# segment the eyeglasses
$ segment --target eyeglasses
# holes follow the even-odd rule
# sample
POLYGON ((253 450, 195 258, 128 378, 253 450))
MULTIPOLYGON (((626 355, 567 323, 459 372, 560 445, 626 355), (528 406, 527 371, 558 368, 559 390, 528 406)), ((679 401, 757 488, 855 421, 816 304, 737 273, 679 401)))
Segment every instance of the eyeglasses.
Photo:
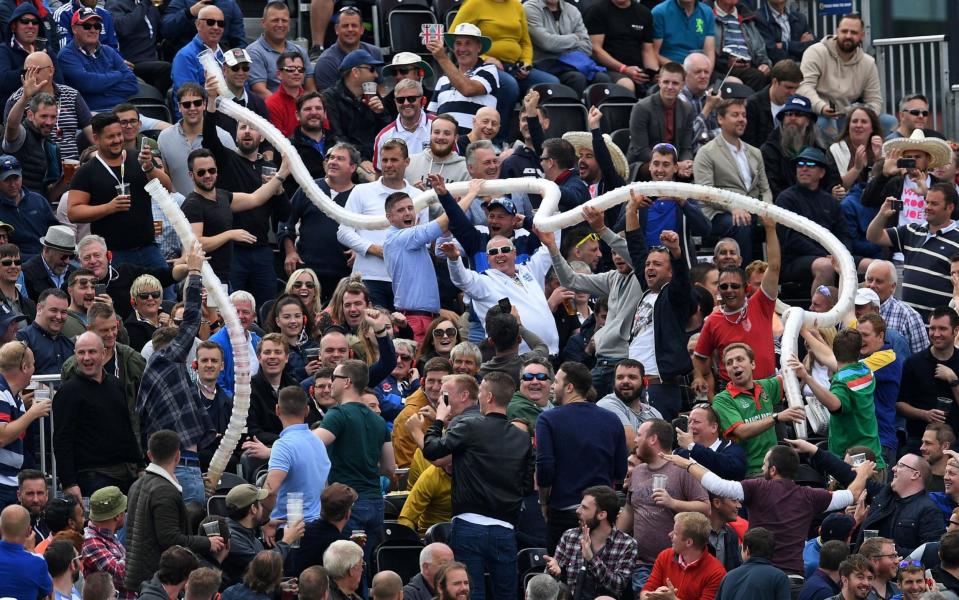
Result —
POLYGON ((137 294, 137 298, 141 300, 154 299, 159 299, 162 293, 159 291, 155 291, 153 292, 142 292, 137 294))
POLYGON ((543 156, 539 157, 540 162, 542 162, 548 160, 552 160, 551 157, 547 156, 543 156))
POLYGON ((499 254, 506 254, 510 253, 515 249, 511 246, 504 246, 500 247, 489 248, 486 253, 490 256, 495 256, 499 254))
POLYGON ((599 241, 600 239, 598 235, 594 232, 590 232, 578 242, 575 246, 575 248, 578 248, 584 244, 589 241, 599 241))
POLYGON ((534 380, 541 381, 549 381, 549 375, 545 373, 524 373, 521 377, 523 381, 529 382, 534 380))
POLYGON ((930 114, 930 110, 912 109, 908 109, 910 110, 902 111, 914 116, 921 116, 925 117, 930 114))
POLYGON ((308 289, 315 289, 315 284, 311 281, 294 281, 291 287, 295 289, 305 287, 308 289))
POLYGON ((334 373, 333 373, 331 377, 332 380, 341 379, 349 379, 349 377, 345 375, 334 373))
POLYGON ((894 468, 903 467, 909 468, 917 473, 921 472, 920 471, 914 467, 911 466, 907 464, 900 462, 898 462, 895 466, 894 468))
POLYGON ((251 67, 250 63, 242 63, 230 67, 231 71, 236 72, 242 71, 246 72, 250 71, 251 67))
POLYGON ((800 160, 796 162, 796 167, 807 167, 809 168, 818 167, 822 166, 820 164, 812 161, 800 160))
POLYGON ((214 27, 224 28, 226 23, 225 20, 221 20, 209 18, 202 20, 209 27, 214 27))
POLYGON ((395 96, 395 102, 400 105, 408 103, 413 104, 417 103, 421 98, 422 96, 416 95, 418 96, 411 96, 403 97, 395 96))
POLYGON ((0 266, 6 267, 15 266, 22 266, 22 259, 11 259, 7 258, 9 259, 4 259, 0 260, 0 266))
POLYGON ((199 177, 203 177, 208 173, 212 175, 217 175, 217 170, 216 166, 211 168, 202 169, 197 169, 194 173, 199 177))
POLYGON ((287 73, 301 73, 305 72, 305 68, 301 66, 285 66, 280 70, 287 73))
POLYGON ((140 122, 139 119, 130 119, 124 120, 119 121, 121 127, 126 128, 137 126, 140 122))
POLYGON ((918 560, 904 560, 898 563, 898 568, 902 569, 903 568, 915 567, 920 568, 924 568, 923 564, 918 560))
POLYGON ((88 31, 93 30, 102 31, 102 24, 98 22, 99 23, 83 23, 79 26, 84 30, 88 31))
POLYGON ((190 100, 180 101, 180 106, 184 108, 201 108, 205 100, 201 99, 197 99, 195 100, 190 100))
POLYGON ((718 285, 719 289, 724 291, 732 289, 733 290, 738 290, 742 288, 742 284, 736 283, 723 283, 718 285))
POLYGON ((457 329, 453 327, 443 329, 439 328, 433 330, 432 337, 447 337, 452 338, 457 336, 457 329))
POLYGON ((24 18, 20 18, 17 22, 22 25, 33 26, 40 26, 40 21, 36 19, 24 18))

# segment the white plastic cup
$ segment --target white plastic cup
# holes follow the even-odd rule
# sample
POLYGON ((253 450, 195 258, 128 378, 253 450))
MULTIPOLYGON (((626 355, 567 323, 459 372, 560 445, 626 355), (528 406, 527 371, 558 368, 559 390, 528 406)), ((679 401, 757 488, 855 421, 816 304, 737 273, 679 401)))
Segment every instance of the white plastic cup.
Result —
POLYGON ((866 461, 866 453, 860 453, 854 455, 850 457, 851 463, 853 467, 858 467, 866 461))
POLYGON ((652 474, 652 491, 661 490, 665 490, 668 479, 667 475, 663 474, 652 474))
POLYGON ((130 197, 130 184, 125 182, 116 185, 115 188, 118 196, 125 196, 130 197))
MULTIPOLYGON (((303 520, 303 493, 299 492, 289 492, 286 496, 287 518, 287 527, 293 527, 299 522, 303 520)), ((299 538, 290 545, 294 548, 299 548, 299 538)))

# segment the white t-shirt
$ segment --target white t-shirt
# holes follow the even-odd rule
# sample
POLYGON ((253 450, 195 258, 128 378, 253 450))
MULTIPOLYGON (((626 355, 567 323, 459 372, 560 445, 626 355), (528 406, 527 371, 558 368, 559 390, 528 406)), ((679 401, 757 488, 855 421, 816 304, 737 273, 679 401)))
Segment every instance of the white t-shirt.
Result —
POLYGON ((631 329, 631 341, 629 347, 629 358, 637 360, 643 364, 646 375, 659 376, 656 358, 653 320, 655 303, 660 292, 649 292, 643 298, 637 308, 631 329))

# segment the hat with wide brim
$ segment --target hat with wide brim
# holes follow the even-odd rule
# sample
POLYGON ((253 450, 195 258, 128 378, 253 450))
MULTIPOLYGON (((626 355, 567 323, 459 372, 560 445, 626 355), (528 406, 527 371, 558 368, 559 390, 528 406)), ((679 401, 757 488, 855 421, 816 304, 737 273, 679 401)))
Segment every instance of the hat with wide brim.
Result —
POLYGON ((926 152, 930 157, 928 169, 932 169, 948 165, 952 162, 953 158, 952 148, 945 140, 934 137, 927 137, 922 129, 916 129, 909 138, 899 138, 887 141, 883 145, 883 155, 887 156, 893 151, 898 150, 902 152, 916 150, 926 152))
MULTIPOLYGON (((603 133, 603 139, 612 158, 613 164, 617 173, 621 178, 626 179, 628 172, 628 163, 625 155, 621 149, 614 143, 610 135, 603 133)), ((563 134, 562 139, 568 141, 577 151, 581 148, 587 148, 593 151, 593 138, 591 132, 575 131, 563 134)))
POLYGON ((480 54, 486 54, 492 45, 492 39, 483 35, 481 31, 476 25, 469 23, 461 23, 451 32, 444 33, 444 39, 445 43, 448 47, 453 48, 455 44, 456 37, 463 36, 477 38, 481 43, 481 47, 480 54))
POLYGON ((423 61, 419 55, 411 52, 398 52, 393 58, 390 64, 383 67, 384 74, 389 74, 395 67, 416 67, 424 70, 424 74, 423 79, 427 79, 432 77, 433 71, 431 67, 427 62, 423 61))

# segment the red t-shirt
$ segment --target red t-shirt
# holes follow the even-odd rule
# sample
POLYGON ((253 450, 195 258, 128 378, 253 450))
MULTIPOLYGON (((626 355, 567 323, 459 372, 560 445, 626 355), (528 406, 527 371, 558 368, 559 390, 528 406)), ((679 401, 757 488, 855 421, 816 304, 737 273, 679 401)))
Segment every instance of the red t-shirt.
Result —
POLYGON ((684 568, 680 565, 672 547, 661 551, 655 561, 649 578, 641 591, 653 591, 666 584, 667 578, 675 588, 677 597, 683 600, 713 600, 726 573, 724 567, 712 554, 707 551, 694 563, 684 568))
POLYGON ((740 342, 748 344, 754 351, 756 364, 753 374, 754 379, 763 379, 775 375, 775 354, 772 331, 773 318, 776 302, 759 289, 748 300, 745 314, 727 315, 721 312, 714 312, 706 317, 694 351, 696 355, 705 358, 714 358, 718 363, 721 379, 729 380, 722 358, 723 350, 730 344, 740 342))
POLYGON ((763 527, 773 532, 776 537, 776 548, 771 562, 786 573, 803 574, 804 564, 802 555, 808 532, 814 516, 825 511, 831 502, 832 494, 827 490, 798 485, 792 480, 783 479, 771 480, 760 478, 753 478, 742 481, 744 496, 743 504, 748 510, 750 528, 763 527))
MULTIPOLYGON (((280 130, 283 135, 288 138, 292 136, 299 123, 296 113, 296 98, 288 94, 281 85, 265 102, 271 123, 280 130)), ((297 97, 306 92, 301 88, 300 92, 297 97)))

